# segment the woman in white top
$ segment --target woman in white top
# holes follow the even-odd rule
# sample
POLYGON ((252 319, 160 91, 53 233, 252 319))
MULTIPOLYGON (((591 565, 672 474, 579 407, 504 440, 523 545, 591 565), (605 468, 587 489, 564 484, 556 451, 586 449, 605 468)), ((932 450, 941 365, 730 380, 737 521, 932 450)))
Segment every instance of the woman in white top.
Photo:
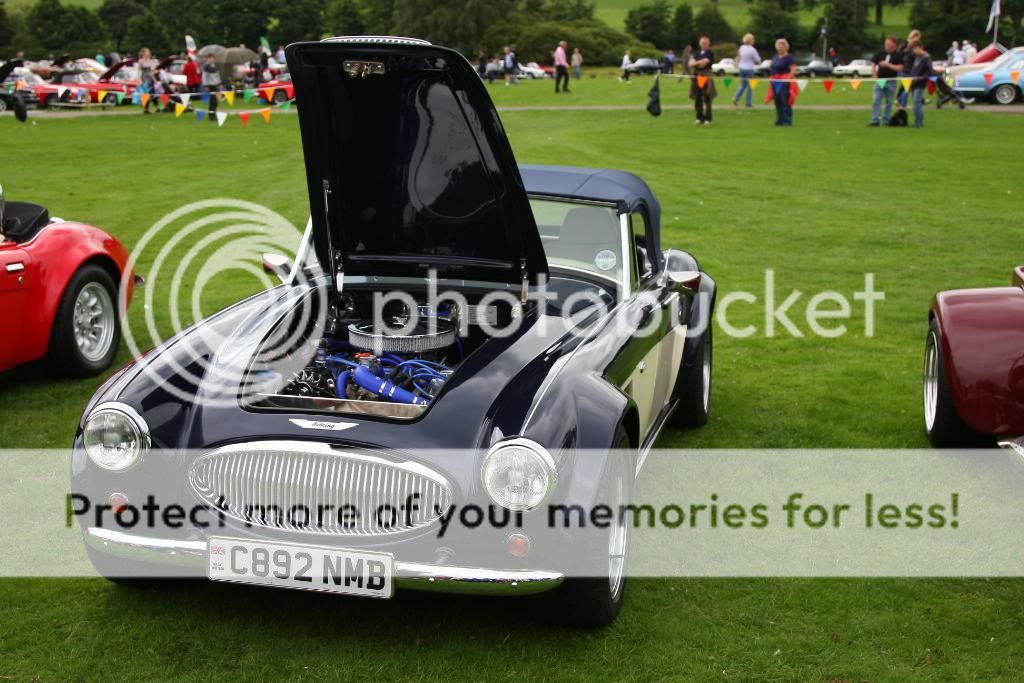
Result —
POLYGON ((626 50, 623 57, 621 66, 622 70, 622 75, 619 80, 626 82, 630 82, 630 73, 629 68, 632 63, 630 56, 630 51, 626 50))
POLYGON ((738 66, 741 82, 732 103, 737 106, 741 96, 746 92, 746 108, 752 108, 752 89, 749 81, 755 74, 755 69, 761 63, 761 58, 757 50, 753 47, 754 41, 754 35, 748 32, 743 38, 738 53, 738 66))

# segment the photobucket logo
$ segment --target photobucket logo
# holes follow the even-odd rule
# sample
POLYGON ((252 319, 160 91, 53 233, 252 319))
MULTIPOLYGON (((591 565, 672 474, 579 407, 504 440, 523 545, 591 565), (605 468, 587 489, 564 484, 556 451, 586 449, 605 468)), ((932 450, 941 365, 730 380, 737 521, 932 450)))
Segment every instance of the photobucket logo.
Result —
MULTIPOLYGON (((217 198, 190 203, 164 216, 146 231, 130 255, 128 273, 134 271, 147 279, 140 302, 136 295, 134 316, 128 312, 124 286, 120 303, 124 340, 135 358, 179 335, 155 363, 146 363, 144 371, 150 374, 154 382, 181 401, 194 401, 201 388, 204 402, 236 402, 248 389, 239 385, 254 354, 231 348, 231 336, 247 322, 239 318, 230 326, 198 325, 182 335, 187 328, 242 298, 241 293, 263 290, 280 284, 278 279, 261 268, 262 253, 293 253, 303 234, 297 227, 281 215, 261 205, 236 199, 217 198), (143 309, 140 321, 138 308, 141 303, 143 309)), ((301 319, 288 327, 289 334, 275 336, 274 345, 291 348, 301 345, 311 317, 324 314, 326 304, 293 307, 301 319)))

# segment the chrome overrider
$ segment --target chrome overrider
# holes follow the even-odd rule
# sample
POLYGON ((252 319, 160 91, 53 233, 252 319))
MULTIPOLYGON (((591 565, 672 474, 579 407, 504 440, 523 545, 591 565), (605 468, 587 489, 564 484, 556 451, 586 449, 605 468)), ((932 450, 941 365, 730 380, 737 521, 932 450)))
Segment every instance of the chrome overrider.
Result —
MULTIPOLYGON (((503 570, 405 562, 395 560, 395 581, 397 588, 481 595, 526 595, 543 592, 556 587, 565 579, 562 573, 538 570, 503 570)), ((203 575, 207 564, 207 541, 172 540, 138 535, 88 526, 84 531, 86 545, 109 555, 150 563, 181 572, 194 573, 196 577, 203 575)))

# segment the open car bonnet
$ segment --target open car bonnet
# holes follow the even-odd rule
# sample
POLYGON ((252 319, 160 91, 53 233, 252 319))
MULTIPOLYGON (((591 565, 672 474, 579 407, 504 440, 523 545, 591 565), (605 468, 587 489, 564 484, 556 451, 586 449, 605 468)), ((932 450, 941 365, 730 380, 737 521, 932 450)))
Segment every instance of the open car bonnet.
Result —
POLYGON ((308 184, 315 250, 322 266, 337 279, 340 274, 422 277, 434 269, 439 277, 519 284, 525 279, 533 283, 548 270, 542 244, 518 168, 496 111, 482 81, 463 56, 453 50, 410 39, 360 37, 294 44, 285 51, 295 89, 308 184))

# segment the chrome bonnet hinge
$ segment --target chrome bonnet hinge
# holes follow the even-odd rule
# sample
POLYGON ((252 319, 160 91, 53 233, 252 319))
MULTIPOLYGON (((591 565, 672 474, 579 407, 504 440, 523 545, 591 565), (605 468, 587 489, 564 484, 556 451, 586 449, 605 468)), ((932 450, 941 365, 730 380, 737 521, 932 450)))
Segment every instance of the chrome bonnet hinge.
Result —
POLYGON ((322 179, 324 214, 327 238, 328 256, 330 262, 326 264, 329 270, 336 292, 340 294, 343 288, 343 261, 341 252, 335 249, 333 244, 330 211, 330 197, 332 192, 329 179, 322 179))

